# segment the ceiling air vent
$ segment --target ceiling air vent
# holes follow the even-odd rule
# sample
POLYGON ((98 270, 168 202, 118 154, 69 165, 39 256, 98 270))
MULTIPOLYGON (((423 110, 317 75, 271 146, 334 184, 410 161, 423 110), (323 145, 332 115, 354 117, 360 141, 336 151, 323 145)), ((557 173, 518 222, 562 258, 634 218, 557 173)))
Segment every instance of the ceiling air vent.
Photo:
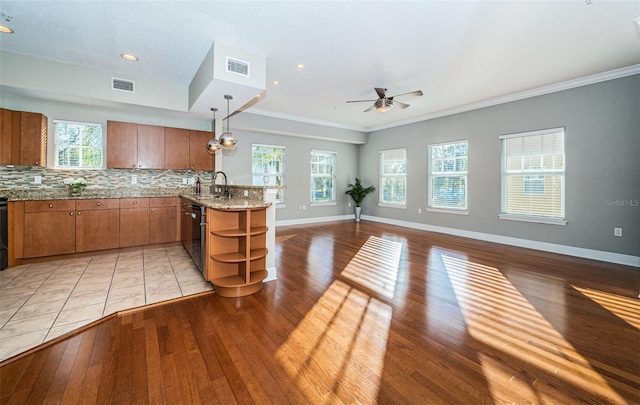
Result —
POLYGON ((250 66, 248 62, 243 61, 229 57, 226 58, 227 64, 227 72, 232 73, 238 74, 249 78, 250 72, 250 66))
POLYGON ((112 78, 112 90, 122 91, 126 92, 135 93, 134 89, 135 83, 134 81, 126 80, 122 79, 112 78))

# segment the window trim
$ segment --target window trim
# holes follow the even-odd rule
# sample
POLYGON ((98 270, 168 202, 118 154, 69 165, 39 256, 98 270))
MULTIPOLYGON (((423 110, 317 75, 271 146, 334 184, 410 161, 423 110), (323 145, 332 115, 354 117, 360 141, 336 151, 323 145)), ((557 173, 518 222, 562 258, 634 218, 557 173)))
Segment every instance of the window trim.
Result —
POLYGON ((465 215, 469 215, 469 184, 468 180, 469 168, 469 139, 460 139, 456 140, 436 143, 427 145, 427 202, 426 210, 429 212, 445 213, 450 214, 465 215), (439 207, 431 206, 432 198, 432 160, 431 148, 446 145, 454 145, 466 142, 467 148, 467 169, 463 175, 457 174, 461 172, 455 172, 436 175, 439 177, 465 177, 465 208, 445 207, 439 207))
POLYGON ((53 119, 53 169, 60 170, 103 170, 106 166, 106 136, 105 125, 102 123, 61 119, 53 119), (76 166, 58 165, 58 145, 56 131, 56 123, 66 124, 71 124, 100 127, 101 131, 101 142, 100 149, 101 165, 93 167, 76 166))
POLYGON ((408 191, 408 147, 401 147, 401 148, 397 148, 381 150, 378 151, 379 157, 379 168, 378 201, 377 205, 380 207, 407 209, 408 191), (384 196, 382 183, 384 177, 405 177, 405 187, 406 191, 405 196, 405 203, 398 203, 382 201, 381 200, 384 196), (389 152, 400 151, 402 150, 405 154, 405 173, 401 175, 396 174, 386 175, 382 172, 384 167, 382 158, 385 152, 389 152))
POLYGON ((309 195, 310 199, 309 206, 330 206, 337 205, 336 185, 337 157, 337 151, 326 150, 318 149, 310 149, 310 180, 309 187, 310 185, 309 195), (332 172, 331 176, 332 180, 332 200, 328 201, 313 201, 312 198, 313 191, 311 185, 314 177, 329 177, 328 175, 320 175, 316 174, 314 175, 311 171, 311 164, 312 166, 311 158, 313 157, 314 153, 319 154, 332 155, 333 157, 332 172))
POLYGON ((499 219, 507 220, 563 226, 567 224, 566 215, 566 147, 566 127, 556 127, 552 128, 514 133, 500 135, 499 138, 501 145, 501 159, 500 163, 501 169, 501 184, 500 197, 501 201, 500 212, 498 215, 499 219), (562 188, 561 192, 563 217, 553 217, 539 216, 528 214, 516 214, 503 212, 505 204, 505 178, 507 177, 506 170, 506 153, 505 149, 506 145, 505 140, 516 138, 521 138, 529 136, 550 134, 558 132, 562 132, 563 136, 563 170, 545 170, 542 168, 536 171, 528 171, 522 168, 522 176, 541 175, 562 175, 562 188))

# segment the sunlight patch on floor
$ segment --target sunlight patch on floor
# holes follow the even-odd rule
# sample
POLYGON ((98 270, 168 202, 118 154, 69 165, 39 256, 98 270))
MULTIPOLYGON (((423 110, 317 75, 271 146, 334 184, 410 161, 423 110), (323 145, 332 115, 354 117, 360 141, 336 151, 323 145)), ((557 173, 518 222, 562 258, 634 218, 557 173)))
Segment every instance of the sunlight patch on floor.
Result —
POLYGON ((381 380, 392 313, 391 307, 336 279, 328 288, 276 353, 277 358, 289 376, 293 378, 308 398, 321 398, 326 403, 376 403, 381 380))
POLYGON ((587 288, 578 287, 574 285, 570 286, 575 289, 619 318, 636 328, 640 329, 640 305, 637 299, 587 288))
POLYGON ((345 268, 341 274, 344 277, 387 298, 393 298, 396 286, 400 259, 402 251, 402 243, 387 240, 373 236, 370 236, 366 242, 345 268))
MULTIPOLYGON (((558 379, 566 381, 577 389, 601 396, 605 400, 612 403, 624 403, 623 399, 612 389, 601 375, 592 369, 592 365, 561 335, 509 281, 498 269, 450 256, 442 255, 443 262, 464 318, 469 334, 480 342, 498 351, 495 356, 488 356, 486 351, 479 356, 487 382, 508 378, 521 399, 527 398, 542 403, 553 403, 558 400, 547 393, 554 391, 554 380, 558 379), (504 366, 510 362, 514 364, 512 376, 505 374, 504 366), (519 367, 518 363, 528 364, 524 370, 519 367)), ((490 385, 491 391, 497 401, 507 400, 505 393, 490 385)))

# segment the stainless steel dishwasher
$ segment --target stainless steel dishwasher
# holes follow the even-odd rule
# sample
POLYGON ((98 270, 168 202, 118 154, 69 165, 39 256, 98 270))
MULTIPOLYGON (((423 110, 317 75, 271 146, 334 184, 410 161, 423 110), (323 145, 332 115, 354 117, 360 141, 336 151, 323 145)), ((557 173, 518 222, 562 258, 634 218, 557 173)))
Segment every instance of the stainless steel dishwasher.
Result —
POLYGON ((5 197, 0 197, 0 271, 8 267, 8 203, 8 199, 5 197))
POLYGON ((192 260, 203 275, 205 275, 206 265, 206 236, 205 232, 206 224, 206 208, 200 204, 192 203, 191 206, 191 218, 192 216, 191 224, 192 236, 191 241, 192 245, 191 252, 192 260))

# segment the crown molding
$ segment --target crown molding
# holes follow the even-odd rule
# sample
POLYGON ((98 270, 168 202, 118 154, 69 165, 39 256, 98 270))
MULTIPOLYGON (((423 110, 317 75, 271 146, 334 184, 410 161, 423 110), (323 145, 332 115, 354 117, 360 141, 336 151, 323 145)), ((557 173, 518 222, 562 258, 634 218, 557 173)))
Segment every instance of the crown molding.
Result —
POLYGON ((265 116, 273 118, 277 118, 306 123, 337 128, 357 131, 364 132, 368 132, 368 128, 366 127, 342 124, 330 121, 319 120, 301 116, 262 109, 254 107, 252 107, 245 110, 244 112, 265 116))
POLYGON ((504 96, 484 100, 423 115, 387 124, 380 125, 367 128, 368 132, 372 132, 396 127, 447 116, 511 102, 580 87, 629 76, 637 74, 640 74, 640 64, 631 66, 572 80, 541 87, 504 96))

